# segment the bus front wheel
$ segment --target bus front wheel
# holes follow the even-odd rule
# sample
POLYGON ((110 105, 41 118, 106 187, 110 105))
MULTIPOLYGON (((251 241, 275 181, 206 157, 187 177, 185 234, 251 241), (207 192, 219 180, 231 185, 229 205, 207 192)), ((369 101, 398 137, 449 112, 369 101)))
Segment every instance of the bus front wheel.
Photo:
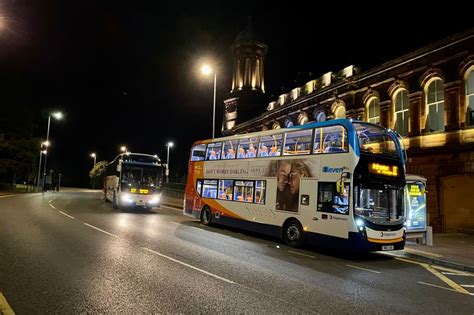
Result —
POLYGON ((209 226, 211 223, 211 218, 212 214, 210 208, 206 206, 201 211, 200 220, 203 225, 205 225, 209 226))
POLYGON ((116 194, 114 191, 112 204, 114 209, 118 209, 119 207, 116 196, 116 194))
POLYGON ((301 247, 303 243, 303 232, 304 234, 301 224, 296 220, 291 220, 285 224, 283 231, 283 238, 286 244, 292 247, 301 247))

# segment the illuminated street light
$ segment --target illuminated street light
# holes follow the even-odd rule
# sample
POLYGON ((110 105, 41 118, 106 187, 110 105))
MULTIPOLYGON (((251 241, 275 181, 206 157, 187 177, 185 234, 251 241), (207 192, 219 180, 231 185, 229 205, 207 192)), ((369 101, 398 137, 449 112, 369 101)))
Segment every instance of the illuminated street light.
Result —
MULTIPOLYGON (((54 119, 60 120, 63 118, 63 114, 62 113, 58 111, 59 112, 50 113, 48 116, 48 124, 46 142, 45 140, 44 144, 46 147, 50 145, 49 139, 50 127, 51 121, 51 117, 52 115, 54 119)), ((45 153, 44 165, 44 169, 43 176, 44 177, 43 182, 43 190, 44 192, 45 184, 46 171, 47 159, 47 154, 45 153)))
POLYGON ((94 168, 96 164, 96 154, 95 153, 91 153, 90 155, 94 160, 94 168))
POLYGON ((216 97, 216 89, 217 73, 216 69, 214 69, 210 66, 206 64, 202 66, 201 69, 202 74, 207 75, 205 76, 212 74, 210 73, 214 73, 214 83, 213 106, 213 121, 212 134, 212 138, 216 137, 215 136, 215 117, 216 97))
POLYGON ((168 183, 169 173, 169 151, 170 147, 173 147, 174 145, 174 143, 173 142, 169 142, 166 144, 167 148, 167 175, 166 173, 167 177, 167 181, 168 183))
POLYGON ((120 149, 121 152, 127 152, 127 150, 126 146, 121 146, 120 149))

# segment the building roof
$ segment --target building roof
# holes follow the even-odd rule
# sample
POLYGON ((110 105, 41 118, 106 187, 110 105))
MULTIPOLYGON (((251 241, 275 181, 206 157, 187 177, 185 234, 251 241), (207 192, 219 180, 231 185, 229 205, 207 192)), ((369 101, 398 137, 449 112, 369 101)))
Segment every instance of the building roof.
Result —
POLYGON ((259 35, 255 30, 251 17, 249 15, 248 22, 248 23, 244 30, 240 32, 237 36, 235 40, 235 43, 259 42, 261 43, 262 41, 259 35))

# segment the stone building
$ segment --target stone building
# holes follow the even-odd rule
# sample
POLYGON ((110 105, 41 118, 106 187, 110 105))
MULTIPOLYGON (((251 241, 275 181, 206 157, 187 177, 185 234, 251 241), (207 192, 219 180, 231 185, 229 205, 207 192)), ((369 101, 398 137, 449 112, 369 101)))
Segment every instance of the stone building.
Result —
MULTIPOLYGON (((463 33, 452 36, 363 72, 356 67, 349 66, 337 72, 329 72, 281 95, 277 99, 265 104, 254 102, 254 118, 243 120, 238 117, 240 106, 235 103, 234 123, 227 125, 224 117, 223 135, 279 128, 344 117, 372 122, 397 130, 403 137, 408 156, 407 173, 421 175, 427 178, 427 194, 428 223, 437 231, 457 231, 474 232, 474 28, 463 33)), ((232 102, 230 98, 225 101, 225 106, 232 102)), ((261 77, 263 86, 263 72, 259 72, 261 77)), ((244 111, 248 115, 249 107, 244 111)))

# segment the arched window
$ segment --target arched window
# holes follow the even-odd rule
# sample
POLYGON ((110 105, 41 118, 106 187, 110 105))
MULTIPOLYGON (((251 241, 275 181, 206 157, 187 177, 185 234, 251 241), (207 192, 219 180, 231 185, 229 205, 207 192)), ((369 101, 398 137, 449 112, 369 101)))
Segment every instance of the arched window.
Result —
POLYGON ((409 131, 409 113, 408 92, 406 89, 398 89, 400 90, 396 93, 393 101, 394 105, 394 128, 399 134, 403 136, 407 136, 409 131))
POLYGON ((300 113, 297 120, 300 125, 303 125, 309 122, 308 116, 305 112, 301 112, 303 113, 300 113))
POLYGON ((321 122, 326 121, 326 115, 324 111, 318 111, 320 112, 315 112, 314 117, 317 122, 321 122))
POLYGON ((339 119, 347 117, 346 116, 346 112, 344 106, 339 106, 335 109, 334 114, 335 119, 339 119))
POLYGON ((293 127, 294 125, 293 121, 289 118, 287 118, 284 123, 285 127, 293 127))
POLYGON ((466 80, 465 78, 466 86, 466 116, 467 114, 466 121, 466 125, 474 125, 474 66, 472 66, 468 71, 466 74, 466 80))
POLYGON ((426 102, 426 125, 425 127, 427 132, 444 131, 444 127, 445 123, 444 118, 444 95, 443 82, 440 78, 435 78, 428 82, 425 88, 426 102))
POLYGON ((367 121, 371 123, 378 124, 380 123, 380 110, 379 101, 377 97, 373 97, 368 101, 367 110, 367 121))
POLYGON ((272 125, 272 129, 280 129, 281 127, 279 123, 278 122, 274 122, 272 125))

